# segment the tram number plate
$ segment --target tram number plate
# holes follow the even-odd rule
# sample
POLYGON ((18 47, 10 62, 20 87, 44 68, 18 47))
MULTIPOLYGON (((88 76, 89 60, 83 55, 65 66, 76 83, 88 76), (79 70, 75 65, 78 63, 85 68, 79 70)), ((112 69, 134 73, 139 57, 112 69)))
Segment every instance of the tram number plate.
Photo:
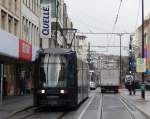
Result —
POLYGON ((57 101, 49 101, 48 104, 55 105, 57 104, 57 101))
POLYGON ((47 99, 58 99, 60 97, 56 96, 47 96, 47 99))

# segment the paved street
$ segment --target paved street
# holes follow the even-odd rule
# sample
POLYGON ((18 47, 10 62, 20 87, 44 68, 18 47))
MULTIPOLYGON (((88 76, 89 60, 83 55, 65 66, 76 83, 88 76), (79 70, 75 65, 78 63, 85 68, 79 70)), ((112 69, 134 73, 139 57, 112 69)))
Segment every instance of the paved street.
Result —
POLYGON ((2 119, 12 115, 18 112, 27 108, 29 108, 33 106, 33 99, 32 95, 27 95, 29 96, 16 96, 9 98, 11 97, 8 97, 3 100, 3 104, 1 105, 0 106, 0 119, 2 119))
POLYGON ((136 91, 136 95, 129 95, 128 91, 126 90, 120 90, 121 94, 120 92, 121 95, 125 100, 128 104, 129 105, 133 105, 135 107, 145 115, 150 118, 150 109, 149 111, 150 105, 150 92, 148 91, 146 91, 145 96, 145 100, 141 99, 141 94, 140 90, 136 91))
POLYGON ((32 108, 31 108, 25 111, 19 112, 8 118, 4 118, 7 119, 148 119, 146 115, 137 109, 132 103, 132 101, 134 98, 139 96, 139 95, 138 91, 136 96, 128 96, 128 92, 125 90, 121 90, 120 92, 122 93, 118 94, 106 93, 102 94, 100 93, 100 89, 96 89, 96 90, 91 91, 89 98, 83 103, 80 105, 78 109, 74 110, 70 110, 62 108, 40 109, 32 108), (127 99, 131 101, 127 102, 127 99))

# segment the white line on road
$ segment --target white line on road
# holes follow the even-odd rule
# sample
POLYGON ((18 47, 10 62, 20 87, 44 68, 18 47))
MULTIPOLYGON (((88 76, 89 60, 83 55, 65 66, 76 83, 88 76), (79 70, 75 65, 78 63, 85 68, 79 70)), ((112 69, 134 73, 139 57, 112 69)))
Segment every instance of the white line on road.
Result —
POLYGON ((83 110, 77 119, 81 119, 89 106, 93 100, 94 98, 94 96, 92 96, 91 100, 89 102, 83 110))
POLYGON ((100 97, 101 95, 100 100, 100 102, 98 112, 99 110, 98 117, 101 119, 102 113, 102 104, 103 96, 102 98, 103 95, 101 93, 100 97))

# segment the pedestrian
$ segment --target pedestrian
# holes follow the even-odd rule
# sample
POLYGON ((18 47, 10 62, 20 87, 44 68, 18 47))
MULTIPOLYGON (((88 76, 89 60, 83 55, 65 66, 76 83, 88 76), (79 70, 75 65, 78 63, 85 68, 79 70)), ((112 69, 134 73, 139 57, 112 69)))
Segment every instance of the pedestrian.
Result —
POLYGON ((126 80, 126 86, 129 92, 129 95, 132 95, 132 84, 133 78, 130 74, 130 76, 126 77, 125 82, 126 80))
POLYGON ((136 83, 134 79, 132 82, 132 90, 134 96, 136 92, 136 83))
POLYGON ((128 83, 128 85, 129 95, 132 95, 132 83, 131 79, 128 83))
POLYGON ((25 95, 25 80, 22 76, 20 79, 20 94, 19 92, 20 96, 25 95))

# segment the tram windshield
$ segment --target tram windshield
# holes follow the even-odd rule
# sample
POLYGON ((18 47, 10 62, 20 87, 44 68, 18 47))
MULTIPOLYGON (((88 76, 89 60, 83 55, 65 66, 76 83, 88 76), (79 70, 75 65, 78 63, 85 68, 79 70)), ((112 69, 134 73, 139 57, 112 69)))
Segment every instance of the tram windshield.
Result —
POLYGON ((66 87, 67 79, 66 81, 67 76, 66 72, 67 68, 67 62, 65 57, 60 55, 51 55, 47 54, 42 58, 41 62, 40 71, 40 86, 45 87, 45 88, 48 87, 66 87))

